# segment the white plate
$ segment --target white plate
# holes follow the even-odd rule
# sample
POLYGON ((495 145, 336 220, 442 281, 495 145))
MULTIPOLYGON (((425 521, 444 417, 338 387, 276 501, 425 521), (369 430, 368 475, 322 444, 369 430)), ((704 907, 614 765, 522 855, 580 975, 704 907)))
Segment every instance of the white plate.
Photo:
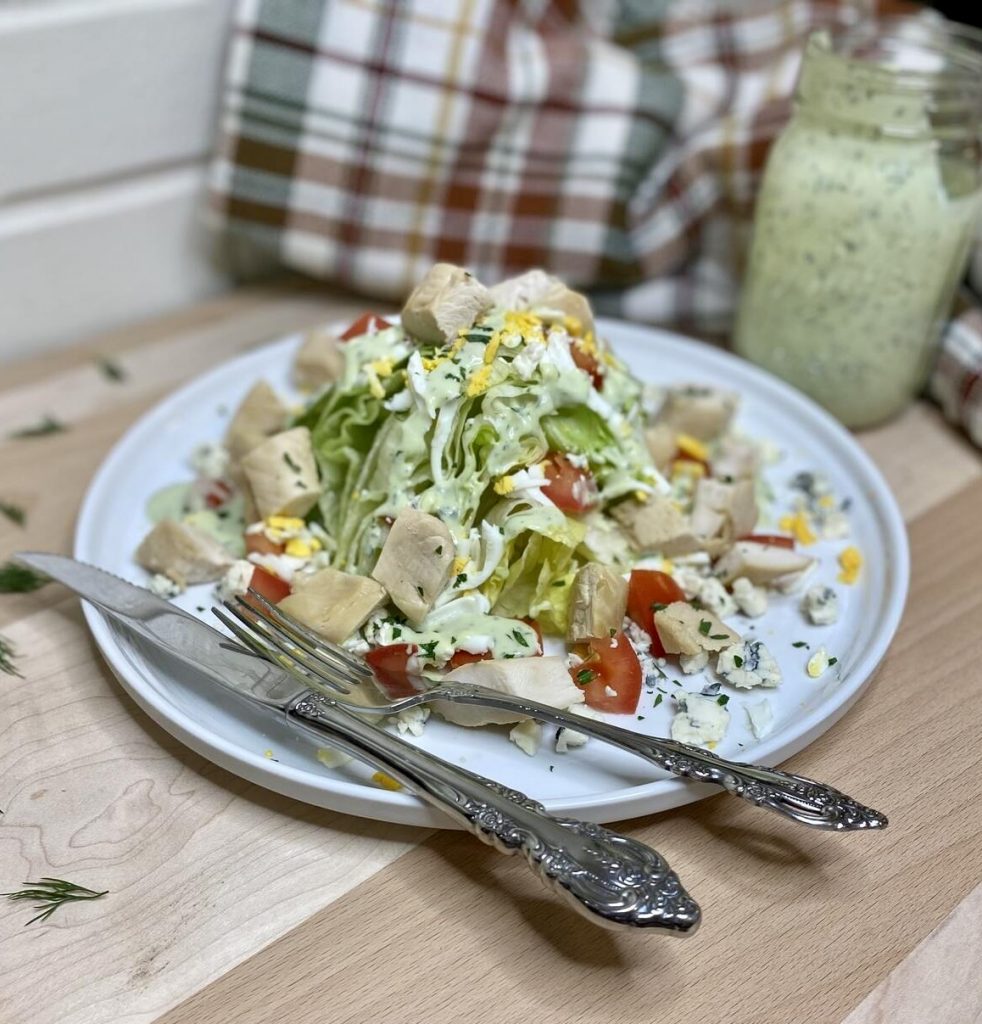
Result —
MULTIPOLYGON (((717 752, 736 759, 776 765, 828 729, 856 700, 884 654, 898 626, 908 586, 909 558, 903 519, 881 475, 850 435, 810 400, 772 376, 728 354, 667 332, 606 320, 599 329, 639 377, 659 383, 698 381, 734 389, 744 396, 738 424, 749 434, 776 442, 784 456, 767 470, 781 507, 791 503, 787 483, 797 470, 817 470, 829 477, 838 496, 851 498, 851 541, 822 542, 809 549, 822 559, 813 580, 833 583, 840 595, 842 613, 835 627, 806 625, 796 598, 772 599, 769 614, 753 624, 781 664, 785 678, 778 690, 731 694, 731 728, 717 752), (753 740, 741 704, 767 696, 775 713, 775 729, 763 742, 753 740), (852 541, 866 558, 859 584, 851 587, 835 583, 837 553, 852 541), (808 651, 791 643, 824 644, 839 662, 818 681, 805 675, 808 651)), ((94 638, 123 686, 153 719, 195 751, 238 775, 291 798, 366 817, 427 826, 448 827, 448 820, 408 793, 379 789, 357 763, 329 771, 314 758, 315 745, 264 714, 226 707, 210 686, 135 646, 86 605, 85 612, 94 638)), ((145 512, 147 498, 160 487, 190 477, 186 459, 197 443, 222 437, 229 412, 261 376, 288 394, 290 355, 301 339, 294 335, 237 358, 184 387, 141 418, 114 448, 95 477, 82 505, 74 555, 135 582, 147 581, 131 556, 149 525, 145 512)), ((535 796, 551 811, 603 822, 659 811, 700 798, 717 790, 666 777, 639 759, 594 741, 568 754, 555 754, 548 727, 539 754, 530 758, 507 740, 507 729, 466 730, 432 719, 419 743, 431 751, 535 796)), ((656 709, 653 696, 642 695, 638 719, 611 718, 643 732, 667 734, 673 704, 667 695, 656 709)), ((202 585, 177 599, 189 612, 212 607, 212 587, 202 585)), ((694 691, 709 680, 669 672, 694 691)), ((738 616, 729 620, 738 629, 749 631, 750 622, 738 616)), ((669 693, 679 688, 662 682, 669 693)))

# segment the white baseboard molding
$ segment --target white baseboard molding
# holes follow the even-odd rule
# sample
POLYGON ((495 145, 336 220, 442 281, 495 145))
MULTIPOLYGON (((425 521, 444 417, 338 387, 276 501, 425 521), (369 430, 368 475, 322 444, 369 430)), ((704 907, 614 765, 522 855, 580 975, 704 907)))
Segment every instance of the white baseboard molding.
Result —
POLYGON ((85 336, 168 311, 216 293, 230 286, 229 275, 212 262, 212 241, 202 223, 206 166, 201 162, 126 180, 19 203, 0 209, 0 361, 53 349, 85 336))
POLYGON ((4 132, 0 168, 0 201, 33 197, 48 190, 72 188, 206 156, 213 144, 224 59, 234 0, 10 0, 0 3, 0 121, 4 132))

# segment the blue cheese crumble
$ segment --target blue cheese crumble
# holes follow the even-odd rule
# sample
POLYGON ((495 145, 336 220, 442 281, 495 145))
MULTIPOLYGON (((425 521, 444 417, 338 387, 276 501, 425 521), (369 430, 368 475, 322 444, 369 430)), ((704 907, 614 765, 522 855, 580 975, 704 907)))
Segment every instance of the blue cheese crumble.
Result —
POLYGON ((759 640, 747 640, 740 644, 733 645, 720 652, 717 663, 717 673, 727 683, 739 689, 750 689, 755 687, 774 688, 780 684, 782 677, 780 667, 764 643, 759 640))
POLYGON ((726 707, 720 704, 716 697, 687 692, 675 698, 677 710, 671 725, 671 736, 673 740, 712 749, 724 738, 730 721, 730 714, 726 707))

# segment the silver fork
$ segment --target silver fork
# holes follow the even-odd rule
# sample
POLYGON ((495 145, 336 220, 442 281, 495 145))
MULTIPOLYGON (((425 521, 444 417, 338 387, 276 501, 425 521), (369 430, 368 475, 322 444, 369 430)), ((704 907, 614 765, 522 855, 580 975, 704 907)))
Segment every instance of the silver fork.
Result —
MULTIPOLYGON (((668 739, 641 735, 613 725, 564 712, 544 704, 481 687, 452 682, 413 696, 374 705, 364 705, 331 696, 332 701, 349 710, 375 715, 389 715, 439 701, 496 708, 576 730, 641 757, 676 776, 717 785, 728 792, 806 826, 839 831, 882 829, 889 823, 884 814, 863 805, 830 786, 805 777, 762 766, 729 761, 703 749, 668 739)), ((245 644, 322 691, 325 685, 336 695, 351 696, 351 688, 375 679, 367 663, 343 648, 324 639, 251 589, 251 604, 239 597, 223 603, 226 612, 214 607, 213 612, 245 644)))

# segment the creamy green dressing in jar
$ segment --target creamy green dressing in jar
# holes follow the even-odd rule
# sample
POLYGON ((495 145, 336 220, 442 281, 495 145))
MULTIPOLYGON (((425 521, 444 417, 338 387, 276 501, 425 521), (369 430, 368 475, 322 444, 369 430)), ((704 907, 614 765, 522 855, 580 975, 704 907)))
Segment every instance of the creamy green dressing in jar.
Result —
POLYGON ((753 239, 734 337, 737 351, 812 395, 846 425, 860 428, 883 420, 901 410, 924 382, 938 335, 965 265, 980 209, 980 172, 978 148, 979 99, 982 94, 982 65, 969 55, 884 36, 831 39, 820 33, 809 41, 797 88, 794 116, 772 149, 757 202, 753 239), (913 50, 920 70, 905 69, 913 50))

